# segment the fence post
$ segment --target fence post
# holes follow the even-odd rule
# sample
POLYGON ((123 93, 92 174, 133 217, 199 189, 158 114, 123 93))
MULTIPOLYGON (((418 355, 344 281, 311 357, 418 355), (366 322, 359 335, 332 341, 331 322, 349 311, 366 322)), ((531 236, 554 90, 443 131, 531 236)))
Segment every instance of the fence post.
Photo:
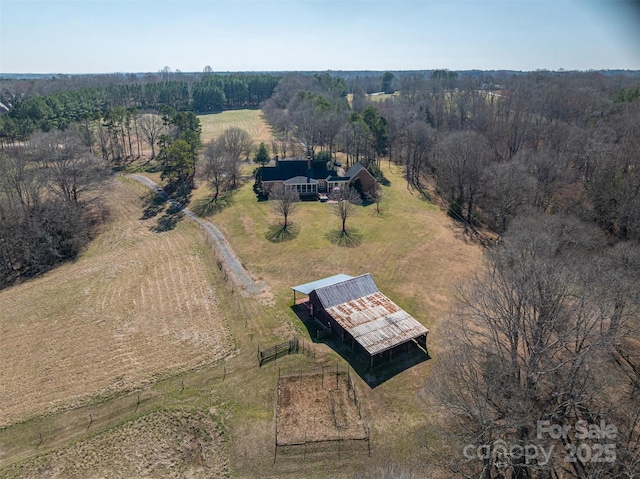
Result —
POLYGON ((278 376, 276 400, 276 409, 275 414, 276 418, 275 425, 275 436, 274 453, 274 457, 273 464, 275 464, 277 459, 278 437, 278 428, 279 408, 280 386, 280 369, 279 367, 278 376))

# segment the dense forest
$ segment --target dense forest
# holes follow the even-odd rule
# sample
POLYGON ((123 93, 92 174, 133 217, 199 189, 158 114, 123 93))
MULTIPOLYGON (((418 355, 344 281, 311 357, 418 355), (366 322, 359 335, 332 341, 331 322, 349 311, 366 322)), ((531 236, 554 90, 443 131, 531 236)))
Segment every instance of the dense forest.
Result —
POLYGON ((271 95, 280 78, 274 75, 242 74, 223 75, 208 73, 198 78, 173 74, 164 77, 139 78, 135 76, 118 77, 45 80, 18 80, 2 82, 3 87, 0 91, 0 101, 9 111, 0 116, 0 144, 10 144, 25 140, 36 130, 47 131, 54 129, 65 129, 74 123, 96 121, 107 122, 115 117, 128 115, 130 119, 145 112, 156 111, 167 106, 178 111, 194 111, 198 113, 208 113, 237 108, 256 108, 271 95))
POLYGON ((315 155, 319 151, 346 156, 347 164, 361 160, 376 174, 384 172, 384 160, 404 166, 407 187, 439 203, 471 236, 488 245, 485 269, 469 284, 460 286, 456 308, 442 323, 449 350, 439 358, 435 381, 428 384, 442 410, 442 433, 447 451, 434 451, 434 460, 452 476, 485 478, 632 477, 640 473, 640 344, 638 338, 640 275, 640 94, 638 78, 604 75, 597 72, 535 72, 498 79, 488 76, 472 78, 443 70, 391 79, 395 95, 370 96, 354 81, 351 105, 347 104, 346 82, 324 76, 283 78, 263 110, 280 135, 274 153, 315 155), (486 230, 499 237, 486 243, 486 230))
POLYGON ((326 75, 284 77, 262 109, 279 133, 279 141, 272 145, 274 152, 284 156, 295 154, 315 155, 318 150, 345 154, 348 163, 361 160, 379 167, 381 158, 404 165, 408 185, 428 195, 434 192, 446 202, 450 214, 471 227, 482 224, 499 233, 505 232, 510 221, 522 211, 530 209, 552 213, 568 213, 597 224, 617 239, 640 239, 640 178, 637 171, 640 136, 640 94, 637 79, 623 76, 608 76, 596 72, 580 73, 535 72, 508 78, 500 85, 492 78, 459 78, 456 73, 437 70, 429 75, 404 76, 393 80, 397 93, 382 100, 369 96, 354 80, 351 105, 347 100, 348 87, 344 80, 326 75))
MULTIPOLYGON (((440 205, 472 239, 487 247, 485 267, 472 282, 459 288, 457 305, 449 318, 443 318, 450 349, 438 359, 435 384, 429 385, 443 411, 442 433, 451 454, 436 454, 433 459, 455 476, 484 478, 631 477, 640 473, 640 344, 638 337, 640 274, 640 83, 637 76, 591 72, 532 72, 518 75, 464 74, 440 70, 433 71, 345 77, 326 73, 311 75, 207 75, 190 82, 169 77, 159 82, 132 81, 39 94, 4 90, 1 97, 9 111, 1 115, 0 209, 3 285, 76 254, 83 241, 69 240, 66 232, 70 227, 86 238, 90 233, 73 222, 84 191, 105 175, 108 168, 122 168, 139 155, 144 140, 162 165, 163 174, 179 189, 192 183, 199 148, 199 124, 194 113, 260 105, 276 134, 270 153, 282 156, 322 156, 351 164, 359 160, 382 181, 387 161, 402 166, 407 188, 440 205), (614 427, 607 435, 580 436, 581 425, 614 427), (541 433, 539 424, 559 426, 564 434, 541 433), (485 451, 463 456, 462 451, 485 451), (76 178, 71 186, 62 178, 76 178)), ((204 155, 212 184, 223 155, 223 139, 206 147, 204 155)))

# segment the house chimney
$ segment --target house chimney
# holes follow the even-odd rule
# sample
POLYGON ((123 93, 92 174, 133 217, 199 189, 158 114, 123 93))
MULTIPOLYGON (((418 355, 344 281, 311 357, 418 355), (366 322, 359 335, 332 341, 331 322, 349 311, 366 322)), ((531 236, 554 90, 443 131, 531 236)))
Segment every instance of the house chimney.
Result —
POLYGON ((311 156, 308 156, 307 159, 307 165, 309 170, 311 170, 311 163, 312 161, 311 156))
POLYGON ((275 166, 277 169, 278 165, 278 159, 279 161, 278 155, 275 155, 275 166))

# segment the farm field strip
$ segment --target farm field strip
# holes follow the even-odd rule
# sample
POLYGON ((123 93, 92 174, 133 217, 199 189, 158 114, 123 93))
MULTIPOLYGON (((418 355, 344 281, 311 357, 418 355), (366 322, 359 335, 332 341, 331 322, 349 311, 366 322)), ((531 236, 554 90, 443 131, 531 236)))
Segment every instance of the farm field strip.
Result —
POLYGON ((202 134, 202 142, 205 143, 216 138, 221 135, 224 130, 233 127, 244 129, 249 133, 256 143, 264 142, 268 145, 272 138, 272 136, 268 126, 262 117, 262 112, 258 110, 241 109, 243 110, 230 110, 215 114, 201 115, 197 115, 201 122, 202 134))
POLYGON ((28 479, 76 477, 86 479, 133 477, 139 478, 176 477, 204 478, 209 477, 228 477, 228 456, 224 448, 223 438, 212 418, 204 414, 179 409, 171 411, 154 412, 78 443, 60 449, 54 452, 34 459, 25 464, 11 466, 3 471, 3 477, 28 479))
MULTIPOLYGON (((262 296, 263 301, 270 302, 271 294, 268 290, 268 286, 263 282, 256 282, 243 265, 230 244, 224 235, 216 225, 208 221, 197 216, 187 208, 183 208, 182 213, 191 219, 204 229, 205 233, 212 242, 222 267, 225 271, 231 275, 233 281, 240 290, 241 294, 248 296, 262 296)), ((142 175, 136 174, 132 174, 128 177, 135 179, 157 193, 161 191, 158 185, 148 178, 142 175)), ((168 201, 175 206, 177 203, 172 200, 168 201)))
POLYGON ((209 283, 207 269, 213 266, 203 264, 203 238, 197 228, 187 222, 168 232, 154 233, 149 229, 155 219, 141 220, 140 189, 113 180, 106 198, 112 212, 112 218, 84 257, 29 282, 0 292, 0 365, 0 384, 7 385, 0 390, 0 427, 34 416, 77 405, 93 397, 136 387, 160 376, 194 368, 228 356, 233 351, 233 340, 217 304, 216 294, 209 283))
MULTIPOLYGON (((291 219, 300 230, 293 240, 274 244, 266 238, 269 228, 280 221, 265 202, 257 202, 249 181, 234 192, 231 205, 211 217, 257 281, 269 284, 274 303, 243 296, 223 276, 200 228, 183 218, 173 230, 162 233, 151 231, 158 217, 141 220, 145 187, 127 178, 115 183, 110 198, 111 220, 81 258, 31 282, 0 293, 0 303, 13 313, 0 313, 0 333, 30 335, 47 340, 26 339, 11 355, 0 348, 0 362, 12 357, 35 355, 38 367, 25 360, 0 373, 0 384, 24 381, 16 391, 0 390, 0 401, 11 405, 10 415, 0 410, 0 428, 21 418, 38 417, 5 429, 0 436, 0 462, 5 450, 3 477, 54 477, 65 469, 81 477, 92 477, 83 464, 96 465, 95 456, 102 459, 94 477, 203 477, 350 477, 377 464, 426 464, 425 441, 439 441, 428 385, 440 349, 446 347, 446 340, 438 336, 438 324, 451 305, 455 283, 471 276, 481 263, 481 252, 442 211, 406 187, 401 167, 384 163, 382 167, 389 180, 381 216, 375 215, 374 206, 363 207, 349 220, 348 229, 363 236, 361 244, 349 249, 332 243, 327 234, 340 226, 326 204, 304 201, 291 219), (306 339, 307 331, 291 310, 291 286, 337 273, 360 274, 370 271, 383 291, 430 329, 429 348, 435 360, 415 365, 372 389, 353 373, 371 450, 351 454, 332 445, 297 458, 307 447, 286 446, 274 464, 275 385, 281 369, 293 373, 316 370, 320 364, 347 366, 339 352, 324 344, 315 344, 313 358, 297 355, 257 368, 255 348, 296 336, 306 339), (192 427, 203 429, 208 417, 224 425, 223 451, 215 447, 202 457, 162 436, 187 437, 192 427), (177 422, 155 414, 159 410, 175 416, 184 407, 192 419, 177 422), (39 452, 34 450, 41 426, 46 439, 39 452), (96 429, 82 426, 93 411, 96 429), (75 387, 88 374, 97 375, 83 387, 75 387), (144 396, 140 410, 134 409, 137 392, 144 396), (111 391, 115 394, 98 402, 90 400, 111 391), (64 428, 72 428, 72 435, 53 436, 64 428), (17 447, 7 447, 12 435, 21 442, 17 447), (48 361, 49 379, 39 372, 48 361), (147 457, 159 463, 158 470, 150 467, 147 457), (130 439, 131 427, 140 433, 133 434, 142 444, 130 439), (64 343, 66 335, 83 339, 64 343), (18 402, 21 393, 29 401, 22 406, 18 402), (37 358, 46 352, 48 360, 37 358), (156 450, 148 449, 157 440, 156 450)), ((322 432, 332 435, 330 424, 349 416, 354 440, 365 431, 350 403, 328 394, 326 406, 334 411, 326 420, 310 416, 308 440, 322 432)), ((204 142, 231 126, 243 127, 241 115, 253 115, 251 122, 262 122, 259 110, 201 116, 204 142)), ((295 441, 305 438, 298 416, 290 417, 295 429, 281 432, 295 441)), ((204 197, 210 193, 202 182, 192 198, 204 197)))

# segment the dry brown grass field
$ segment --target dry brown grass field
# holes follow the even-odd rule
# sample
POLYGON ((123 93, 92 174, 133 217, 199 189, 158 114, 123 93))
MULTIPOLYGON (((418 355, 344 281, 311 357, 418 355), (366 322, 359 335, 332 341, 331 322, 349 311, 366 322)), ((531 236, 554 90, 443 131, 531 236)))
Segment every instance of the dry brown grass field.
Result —
POLYGON ((204 246, 197 226, 182 221, 175 230, 158 233, 151 230, 157 219, 142 220, 143 210, 140 198, 144 188, 127 180, 112 180, 102 195, 110 210, 110 219, 82 257, 39 278, 0 292, 0 385, 0 426, 82 403, 94 397, 134 388, 163 376, 191 369, 223 358, 233 352, 233 342, 218 305, 216 294, 208 279, 207 265, 203 261, 204 246))
POLYGON ((202 131, 202 142, 205 143, 220 136, 224 130, 233 127, 237 127, 246 130, 253 138, 257 146, 261 142, 265 142, 268 146, 272 138, 269 126, 264 122, 261 110, 253 110, 243 109, 241 110, 233 110, 222 112, 217 114, 199 115, 198 117, 201 123, 202 131))
MULTIPOLYGON (((37 471, 58 471, 58 477, 82 477, 87 465, 125 477, 191 477, 227 475, 234 477, 352 477, 395 464, 393 470, 408 477, 423 477, 431 470, 429 448, 437 448, 440 439, 434 403, 430 396, 429 379, 437 369, 438 353, 447 347, 438 327, 452 304, 456 284, 472 276, 481 264, 482 251, 441 210, 406 187, 400 167, 383 163, 383 169, 392 185, 384 188, 383 215, 375 215, 375 205, 363 206, 346 225, 359 244, 352 247, 338 246, 333 239, 340 223, 327 204, 304 201, 292 217, 297 233, 291 240, 279 243, 269 240, 280 219, 270 211, 268 202, 256 202, 250 180, 234 193, 228 207, 208 218, 222 229, 247 269, 259 280, 267 282, 276 299, 268 307, 251 298, 243 298, 225 282, 202 232, 187 219, 179 220, 173 229, 160 233, 153 231, 161 214, 143 221, 145 188, 132 180, 114 179, 106 199, 112 212, 110 220, 82 257, 35 280, 0 292, 0 360, 6 367, 0 373, 0 405, 0 477, 37 477, 37 471), (290 355, 258 368, 256 350, 297 336, 313 342, 306 327, 293 312, 291 286, 339 273, 355 275, 370 272, 381 290, 430 329, 428 344, 431 357, 371 387, 359 372, 353 373, 363 414, 371 431, 371 453, 341 454, 332 447, 299 458, 297 454, 273 463, 277 376, 316 372, 322 366, 347 370, 346 357, 335 342, 315 342, 313 355, 290 355), (205 456, 194 455, 188 431, 196 427, 210 432, 205 456), (164 456, 158 469, 146 467, 148 454, 164 456), (181 423, 168 419, 176 415, 185 419, 181 423), (161 437, 188 438, 181 442, 161 437)), ((205 142, 225 125, 235 125, 226 113, 202 123, 205 142)), ((201 183, 193 198, 207 196, 206 186, 201 183)), ((254 122, 260 122, 259 112, 252 112, 254 122)))
POLYGON ((155 478, 159 477, 174 478, 217 478, 228 477, 228 459, 224 450, 223 439, 214 421, 206 415, 178 410, 154 412, 81 442, 62 448, 54 453, 37 458, 25 467, 8 468, 5 472, 7 478, 38 479, 45 477, 53 479, 155 478))
POLYGON ((360 415, 354 395, 354 390, 348 387, 348 376, 344 373, 335 380, 335 371, 328 368, 326 374, 296 375, 281 378, 278 387, 278 409, 277 428, 279 445, 300 444, 307 442, 336 441, 340 439, 364 439, 367 434, 366 425, 360 415))

